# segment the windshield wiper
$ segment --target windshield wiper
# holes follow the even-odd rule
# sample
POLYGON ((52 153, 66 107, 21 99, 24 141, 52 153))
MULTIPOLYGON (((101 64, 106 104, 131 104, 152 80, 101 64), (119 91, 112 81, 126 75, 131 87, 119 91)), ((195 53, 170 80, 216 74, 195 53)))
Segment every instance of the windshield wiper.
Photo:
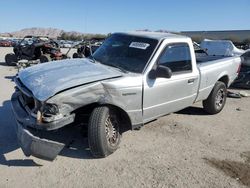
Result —
POLYGON ((105 65, 109 66, 114 67, 125 73, 128 73, 128 71, 123 68, 113 64, 109 64, 105 63, 106 64, 102 63, 105 65))

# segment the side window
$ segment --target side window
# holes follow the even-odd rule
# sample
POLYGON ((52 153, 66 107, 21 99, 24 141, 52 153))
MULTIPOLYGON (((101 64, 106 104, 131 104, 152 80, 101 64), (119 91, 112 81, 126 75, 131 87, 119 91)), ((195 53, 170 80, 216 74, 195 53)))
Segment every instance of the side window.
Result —
POLYGON ((180 43, 176 44, 171 44, 166 47, 160 57, 157 64, 165 66, 169 68, 170 68, 173 73, 178 72, 191 72, 192 70, 192 64, 190 50, 188 44, 184 43, 180 43))

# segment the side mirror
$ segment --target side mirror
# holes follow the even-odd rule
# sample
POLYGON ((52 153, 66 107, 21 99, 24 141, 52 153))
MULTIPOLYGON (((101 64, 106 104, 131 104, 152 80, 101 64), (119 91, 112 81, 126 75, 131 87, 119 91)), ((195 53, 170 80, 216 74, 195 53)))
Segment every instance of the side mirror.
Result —
POLYGON ((149 76, 150 79, 156 79, 157 77, 162 78, 171 78, 172 74, 172 72, 170 68, 160 65, 157 67, 157 68, 150 71, 148 76, 149 76))

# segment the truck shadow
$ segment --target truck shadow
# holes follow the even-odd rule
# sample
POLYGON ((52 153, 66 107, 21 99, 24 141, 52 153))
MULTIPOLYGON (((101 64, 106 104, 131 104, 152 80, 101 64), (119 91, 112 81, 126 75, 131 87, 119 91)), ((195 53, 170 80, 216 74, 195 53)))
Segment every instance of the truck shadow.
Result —
MULTIPOLYGON (((12 159, 8 159, 8 155, 12 152, 16 152, 16 150, 20 149, 16 136, 16 124, 13 113, 12 114, 11 104, 10 100, 2 102, 4 103, 0 107, 0 165, 11 166, 15 166, 34 167, 38 167, 42 165, 36 163, 33 159, 27 159, 21 150, 18 154, 21 152, 24 159, 12 159)), ((63 137, 65 141, 65 148, 58 155, 74 158, 85 159, 91 159, 93 158, 89 150, 87 138, 83 136, 82 132, 81 132, 79 127, 72 126, 74 127, 65 127, 65 129, 60 130, 62 134, 60 139, 61 141, 63 137)))
POLYGON ((14 159, 8 160, 5 156, 5 155, 18 149, 20 149, 19 148, 16 137, 15 130, 15 121, 13 118, 13 114, 12 114, 10 101, 4 101, 2 106, 0 106, 0 165, 13 166, 41 166, 33 161, 34 160, 28 159, 14 159))
POLYGON ((71 126, 66 126, 66 127, 59 130, 60 132, 59 136, 63 138, 67 138, 62 141, 61 138, 57 139, 55 138, 54 140, 61 142, 62 142, 66 145, 65 146, 61 152, 60 151, 59 155, 72 158, 87 159, 93 159, 92 155, 91 155, 89 147, 88 142, 87 136, 85 135, 81 126, 77 125, 69 125, 71 126))
POLYGON ((207 115, 209 114, 202 109, 204 108, 198 107, 189 107, 187 108, 186 108, 180 111, 174 113, 176 113, 176 114, 191 115, 197 115, 204 116, 202 115, 207 115))

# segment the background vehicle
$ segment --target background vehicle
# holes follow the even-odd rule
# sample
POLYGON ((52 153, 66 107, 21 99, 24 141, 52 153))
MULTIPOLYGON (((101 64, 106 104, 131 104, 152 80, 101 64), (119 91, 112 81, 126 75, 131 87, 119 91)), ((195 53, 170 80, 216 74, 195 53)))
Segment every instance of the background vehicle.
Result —
POLYGON ((122 133, 127 130, 137 129, 149 122, 169 113, 178 111, 192 105, 196 102, 202 101, 205 110, 210 114, 220 113, 226 103, 227 89, 237 76, 241 61, 240 57, 209 57, 196 58, 193 44, 190 38, 173 34, 144 32, 134 32, 130 33, 117 33, 110 36, 90 58, 66 60, 45 65, 41 64, 20 71, 15 80, 18 88, 12 97, 12 104, 17 123, 17 136, 25 155, 32 155, 47 159, 53 160, 63 147, 63 143, 51 139, 52 130, 56 130, 72 123, 83 125, 87 124, 89 146, 92 153, 95 157, 104 157, 110 155, 118 148, 122 133), (44 133, 49 134, 47 138, 44 133))
POLYGON ((94 38, 90 40, 85 40, 78 44, 77 45, 77 53, 75 53, 73 54, 73 58, 77 58, 88 57, 92 54, 100 47, 104 40, 105 39, 96 38, 94 38))
POLYGON ((238 88, 249 89, 250 89, 250 50, 248 50, 243 54, 241 55, 242 59, 243 59, 241 68, 239 74, 239 75, 232 85, 232 87, 238 88))
POLYGON ((12 45, 11 41, 5 40, 0 40, 0 47, 11 47, 12 45))
POLYGON ((14 53, 7 54, 5 57, 5 61, 7 65, 16 65, 17 62, 24 59, 29 61, 33 60, 37 60, 39 59, 41 63, 50 61, 55 60, 59 60, 67 58, 67 56, 61 53, 59 46, 55 41, 47 37, 43 37, 39 36, 40 37, 34 36, 25 36, 19 43, 14 46, 13 51, 14 53))
POLYGON ((59 40, 58 43, 61 49, 62 48, 70 48, 74 46, 74 42, 73 41, 65 40, 59 40))
POLYGON ((230 57, 235 56, 239 56, 245 52, 244 50, 238 48, 234 45, 232 41, 228 40, 212 40, 206 39, 201 42, 200 47, 207 52, 208 55, 213 56, 226 56, 230 57))

